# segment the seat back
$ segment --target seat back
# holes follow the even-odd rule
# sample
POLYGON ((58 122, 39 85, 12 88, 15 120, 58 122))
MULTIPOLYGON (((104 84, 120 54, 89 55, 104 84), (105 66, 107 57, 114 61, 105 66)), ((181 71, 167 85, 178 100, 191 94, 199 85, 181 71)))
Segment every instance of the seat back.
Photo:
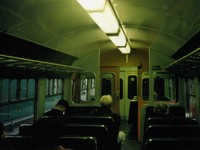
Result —
POLYGON ((199 150, 200 146, 200 138, 178 138, 174 139, 170 138, 153 138, 146 141, 145 145, 144 150, 199 150))
POLYGON ((192 118, 175 117, 151 117, 153 118, 148 118, 145 123, 145 128, 149 126, 150 125, 198 125, 198 121, 196 119, 192 118))
MULTIPOLYGON (((95 137, 87 136, 62 136, 64 137, 60 137, 58 141, 58 145, 59 145, 65 148, 75 149, 82 150, 86 150, 84 149, 91 150, 96 150, 97 148, 97 142, 95 137)), ((7 144, 10 145, 10 148, 16 150, 28 149, 29 150, 35 150, 37 146, 34 138, 32 137, 34 136, 7 136, 6 141, 7 139, 7 144)))
MULTIPOLYGON (((98 149, 103 149, 109 145, 110 144, 106 142, 108 142, 110 137, 109 138, 108 129, 106 125, 94 124, 83 124, 73 123, 75 124, 69 123, 71 124, 67 123, 64 126, 64 130, 62 134, 62 136, 90 136, 95 137, 97 141, 97 145, 98 149)), ((20 127, 20 135, 25 137, 28 136, 33 136, 34 134, 34 126, 29 124, 25 124, 20 127)), ((41 127, 39 130, 43 130, 41 127)), ((44 133, 44 131, 41 131, 42 132, 40 133, 44 133)), ((37 131, 37 132, 41 132, 39 131, 37 131)))
POLYGON ((185 118, 185 109, 183 107, 179 106, 170 106, 169 109, 169 114, 168 115, 172 117, 180 117, 185 118))
POLYGON ((147 127, 145 133, 146 131, 145 139, 154 138, 175 138, 188 137, 199 138, 200 136, 200 126, 198 125, 151 125, 147 127))
POLYGON ((68 111, 69 115, 67 114, 69 116, 73 115, 78 116, 90 116, 91 114, 91 112, 92 110, 100 108, 100 106, 86 106, 82 107, 74 106, 70 106, 68 111))

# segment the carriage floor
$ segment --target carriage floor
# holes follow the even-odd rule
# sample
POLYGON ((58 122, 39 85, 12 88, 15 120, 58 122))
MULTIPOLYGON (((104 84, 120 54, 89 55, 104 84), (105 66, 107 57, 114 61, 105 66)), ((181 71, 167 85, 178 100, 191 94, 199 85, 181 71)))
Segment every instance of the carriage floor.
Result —
POLYGON ((136 127, 134 127, 130 124, 128 124, 128 121, 121 121, 120 128, 120 130, 124 131, 126 135, 126 139, 122 146, 123 148, 123 150, 140 150, 140 144, 137 140, 137 132, 136 127))

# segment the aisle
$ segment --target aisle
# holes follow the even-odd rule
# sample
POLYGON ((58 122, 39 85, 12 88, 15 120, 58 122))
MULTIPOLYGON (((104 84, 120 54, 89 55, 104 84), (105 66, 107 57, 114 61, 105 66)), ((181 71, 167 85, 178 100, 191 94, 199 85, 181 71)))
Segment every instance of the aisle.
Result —
POLYGON ((138 136, 133 134, 136 134, 136 132, 132 126, 128 124, 128 121, 122 121, 120 125, 120 130, 124 131, 126 135, 126 139, 122 146, 123 148, 123 150, 140 150, 140 142, 139 144, 136 138, 138 136))

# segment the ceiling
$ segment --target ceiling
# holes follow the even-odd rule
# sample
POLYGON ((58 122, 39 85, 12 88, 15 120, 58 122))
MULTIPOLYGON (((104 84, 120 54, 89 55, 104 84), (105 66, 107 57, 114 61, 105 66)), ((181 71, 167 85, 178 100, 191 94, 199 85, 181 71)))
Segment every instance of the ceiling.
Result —
MULTIPOLYGON (((117 49, 115 46, 106 35, 95 23, 88 15, 78 3, 76 0, 0 0, 0 32, 15 36, 38 44, 75 57, 81 57, 99 49, 103 52, 117 49)), ((114 8, 122 27, 126 33, 131 45, 132 51, 139 51, 146 50, 150 48, 163 54, 170 57, 198 32, 200 31, 200 0, 110 0, 114 8)))

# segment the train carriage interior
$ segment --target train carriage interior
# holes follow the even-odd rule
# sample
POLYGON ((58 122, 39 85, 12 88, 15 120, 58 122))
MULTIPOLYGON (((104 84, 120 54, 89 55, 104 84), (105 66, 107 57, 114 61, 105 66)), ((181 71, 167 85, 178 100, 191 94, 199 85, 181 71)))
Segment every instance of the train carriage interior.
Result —
POLYGON ((64 134, 56 140, 57 144, 75 150, 119 150, 191 150, 199 150, 200 144, 200 43, 200 0, 19 0, 0 0, 0 122, 5 128, 5 139, 0 140, 0 150, 2 141, 11 146, 15 150, 21 150, 27 148, 31 150, 36 150, 40 142, 48 142, 48 136, 40 137, 41 141, 35 139, 36 131, 48 134, 50 130, 56 132, 56 128, 51 129, 47 124, 54 120, 64 123, 63 130, 64 134), (101 109, 100 99, 104 95, 110 95, 113 101, 110 110, 119 116, 121 120, 119 130, 125 132, 125 141, 118 144, 114 129, 116 125, 114 116, 93 116, 91 112, 101 109), (66 100, 70 106, 62 117, 44 117, 44 113, 54 108, 60 99, 66 100), (35 124, 41 120, 45 122, 40 131, 35 124))

